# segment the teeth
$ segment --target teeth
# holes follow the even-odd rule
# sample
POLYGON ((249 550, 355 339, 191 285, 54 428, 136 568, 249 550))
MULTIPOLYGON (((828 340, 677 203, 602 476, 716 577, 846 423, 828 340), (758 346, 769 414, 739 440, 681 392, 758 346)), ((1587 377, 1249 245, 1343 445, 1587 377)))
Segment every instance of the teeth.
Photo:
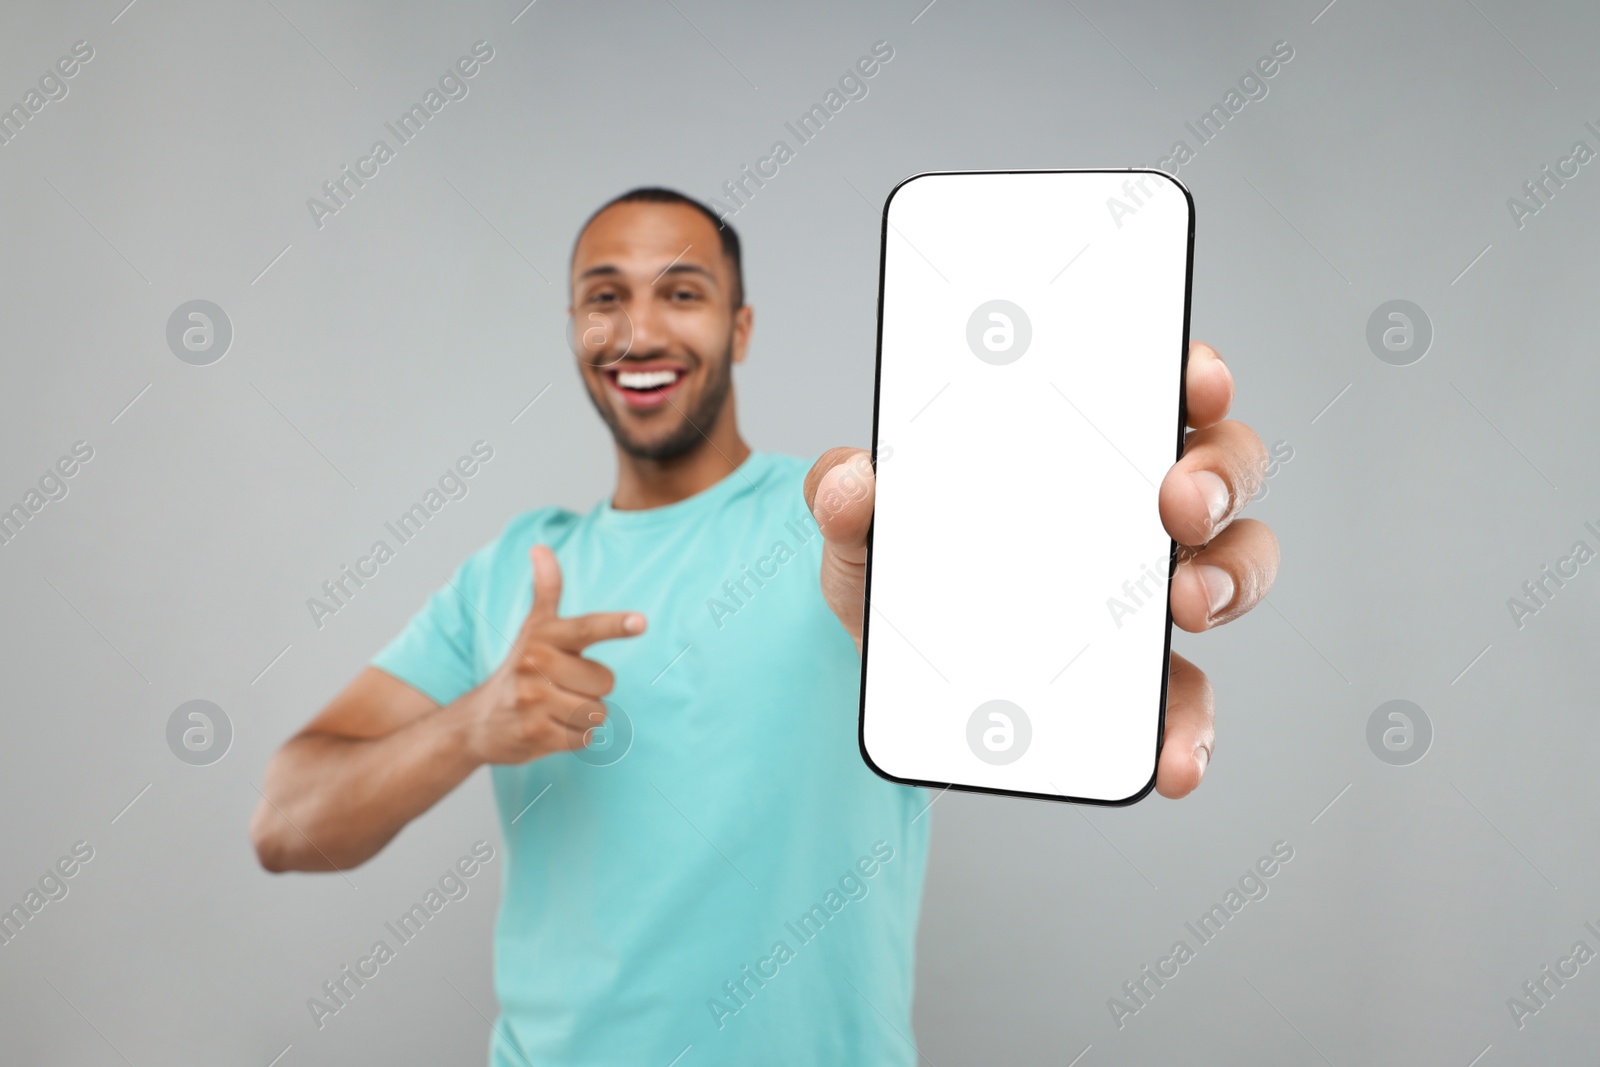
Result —
POLYGON ((621 387, 640 390, 655 388, 671 384, 678 378, 677 372, 669 370, 647 372, 634 372, 626 371, 618 373, 617 382, 621 387))

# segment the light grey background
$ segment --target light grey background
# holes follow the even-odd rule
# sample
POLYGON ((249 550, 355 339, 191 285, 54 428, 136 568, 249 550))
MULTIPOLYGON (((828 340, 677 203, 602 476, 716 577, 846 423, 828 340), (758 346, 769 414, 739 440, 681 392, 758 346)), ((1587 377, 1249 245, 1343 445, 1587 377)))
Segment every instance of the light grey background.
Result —
POLYGON ((267 757, 393 633, 457 561, 530 505, 592 506, 611 484, 610 441, 584 398, 564 340, 564 261, 578 223, 603 199, 642 182, 712 197, 881 38, 895 58, 738 216, 757 331, 737 384, 744 428, 756 447, 807 454, 869 437, 880 203, 898 179, 926 169, 1152 165, 1280 39, 1295 56, 1181 173, 1198 206, 1192 333, 1222 350, 1239 381, 1238 417, 1294 449, 1255 511, 1277 529, 1285 561, 1270 602, 1223 632, 1175 640, 1216 682, 1219 735, 1209 779, 1194 797, 1109 810, 947 794, 938 803, 919 954, 915 1037, 928 1064, 1522 1064, 1578 1062, 1600 1039, 1600 963, 1589 964, 1519 1031, 1505 1003, 1600 921, 1593 655, 1600 563, 1589 564, 1519 631, 1506 601, 1600 522, 1594 312, 1600 164, 1586 166, 1519 230, 1505 202, 1600 123, 1593 10, 1484 0, 1187 5, 907 3, 764 7, 693 0, 590 7, 553 0, 420 5, 104 0, 8 6, 0 20, 0 103, 16 100, 80 38, 96 56, 0 155, 5 388, 0 393, 0 502, 9 507, 80 438, 95 456, 0 555, 6 718, 0 757, 0 902, 9 904, 80 838, 96 855, 0 956, 0 1059, 31 1064, 479 1063, 494 1010, 488 952, 500 861, 319 1032, 304 1003, 479 837, 498 843, 487 783, 480 774, 350 876, 265 876, 244 833, 267 757), (343 611, 316 630, 304 603, 480 437, 496 457, 343 611), (345 209, 317 230, 304 203, 480 38, 496 57, 345 209), (1295 858, 1121 1030, 1106 1005, 1280 839, 1295 858), (207 368, 180 363, 164 343, 168 314, 190 299, 214 300, 232 318, 232 350, 207 368), (233 720, 232 751, 210 767, 181 763, 164 740, 170 712, 189 699, 214 700, 233 720), (1397 297, 1426 309, 1436 337, 1420 363, 1391 367, 1366 347, 1368 314, 1397 297), (1420 763, 1391 767, 1366 747, 1368 715, 1399 697, 1425 709, 1436 736, 1420 763))

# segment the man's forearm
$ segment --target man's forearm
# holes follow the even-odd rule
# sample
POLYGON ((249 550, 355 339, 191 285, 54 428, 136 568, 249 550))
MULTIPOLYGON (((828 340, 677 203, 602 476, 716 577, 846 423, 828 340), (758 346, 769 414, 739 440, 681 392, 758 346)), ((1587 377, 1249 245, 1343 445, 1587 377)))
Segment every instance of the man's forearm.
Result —
POLYGON ((410 821, 430 808, 481 765, 469 752, 465 703, 473 699, 475 690, 449 706, 440 707, 389 734, 368 739, 313 732, 292 739, 274 757, 266 770, 263 797, 252 820, 251 836, 262 864, 270 870, 330 870, 356 866, 376 853, 410 821))

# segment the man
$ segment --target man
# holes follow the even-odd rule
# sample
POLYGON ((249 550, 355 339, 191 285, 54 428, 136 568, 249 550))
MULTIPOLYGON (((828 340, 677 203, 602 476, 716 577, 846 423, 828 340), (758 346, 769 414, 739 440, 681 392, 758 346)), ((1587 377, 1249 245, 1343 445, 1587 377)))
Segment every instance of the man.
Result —
MULTIPOLYGON (((388 647, 272 759, 250 833, 269 871, 338 869, 361 863, 478 768, 490 764, 506 848, 494 967, 502 1014, 491 1039, 493 1065, 726 1063, 908 1064, 914 939, 927 851, 930 792, 881 781, 862 764, 856 738, 866 530, 872 514, 873 467, 861 449, 832 449, 815 463, 751 450, 738 431, 730 368, 745 359, 752 330, 736 235, 701 204, 666 189, 636 189, 601 207, 580 231, 571 260, 571 308, 578 372, 617 446, 617 488, 586 515, 545 507, 514 518, 497 539, 468 559, 388 647)), ((1253 431, 1223 419, 1232 401, 1232 377, 1214 351, 1195 344, 1187 370, 1188 446, 1159 489, 1163 524, 1182 545, 1201 546, 1173 578, 1172 615, 1183 629, 1199 631, 1247 612, 1271 587, 1277 544, 1264 524, 1233 518, 1258 487, 1266 453, 1253 431)), ((1201 781, 1212 749, 1212 694, 1203 673, 1174 654, 1157 790, 1181 798, 1201 781)))

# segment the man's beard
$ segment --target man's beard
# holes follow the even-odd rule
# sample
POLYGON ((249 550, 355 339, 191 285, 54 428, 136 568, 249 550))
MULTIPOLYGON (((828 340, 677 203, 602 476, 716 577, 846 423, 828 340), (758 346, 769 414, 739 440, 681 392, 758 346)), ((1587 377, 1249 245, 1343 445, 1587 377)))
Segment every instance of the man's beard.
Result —
POLYGON ((610 430, 618 446, 627 454, 637 459, 663 461, 676 459, 690 452, 706 439, 706 433, 715 423, 731 391, 731 368, 733 344, 731 338, 722 359, 708 366, 706 383, 697 403, 685 413, 668 399, 667 403, 686 417, 681 425, 664 439, 649 444, 631 439, 610 405, 591 392, 591 401, 610 430))

